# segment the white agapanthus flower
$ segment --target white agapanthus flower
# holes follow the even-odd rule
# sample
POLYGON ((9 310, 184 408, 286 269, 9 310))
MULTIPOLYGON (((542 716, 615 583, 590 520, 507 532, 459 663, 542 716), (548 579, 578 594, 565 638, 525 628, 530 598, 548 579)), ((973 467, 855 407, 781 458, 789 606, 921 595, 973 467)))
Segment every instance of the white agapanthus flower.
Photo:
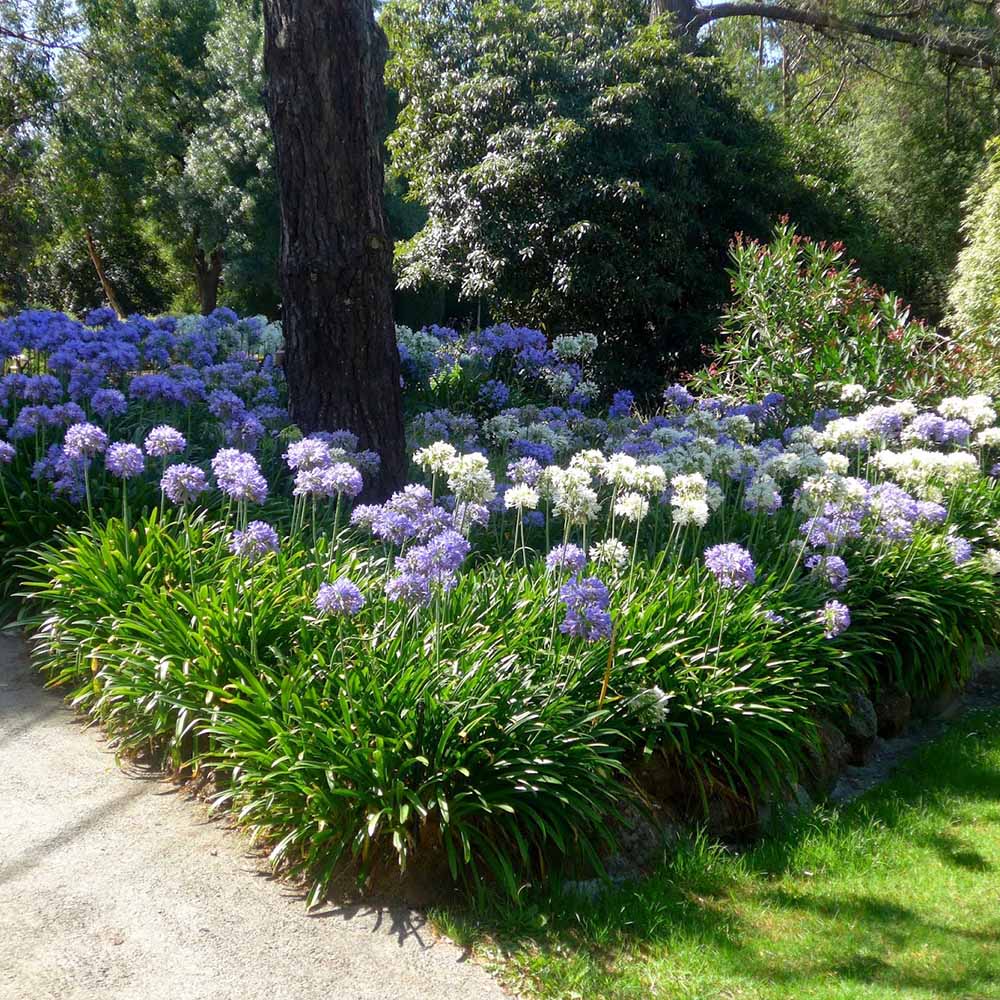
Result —
POLYGON ((841 402, 854 404, 863 402, 867 394, 867 390, 862 384, 850 383, 842 386, 839 398, 841 402))
POLYGON ((962 451, 947 453, 935 452, 920 448, 912 448, 899 452, 881 450, 873 457, 874 464, 894 478, 899 484, 914 492, 922 499, 940 500, 942 489, 949 490, 961 484, 974 480, 980 475, 979 464, 975 456, 968 452, 962 451))
POLYGON ((540 495, 545 500, 550 501, 554 499, 566 471, 559 466, 555 465, 549 465, 544 468, 540 474, 536 485, 540 495))
POLYGON ((540 500, 539 491, 523 483, 511 486, 504 494, 504 504, 507 509, 515 509, 521 511, 537 509, 540 500))
POLYGON ((994 427, 987 427, 979 431, 975 438, 974 444, 979 447, 995 447, 1000 446, 1000 427, 992 426, 994 427))
POLYGON ((996 575, 1000 574, 1000 550, 993 548, 988 548, 982 553, 981 562, 984 570, 991 575, 996 575))
POLYGON ((457 451, 450 443, 443 441, 437 441, 413 453, 413 462, 429 473, 434 474, 445 473, 448 463, 457 458, 457 451))
POLYGON ((753 433, 754 429, 752 421, 746 415, 740 414, 735 414, 722 419, 720 423, 721 430, 735 440, 742 443, 748 440, 753 433))
POLYGON ((833 452, 823 452, 820 456, 826 471, 842 476, 847 474, 850 463, 847 456, 833 452))
POLYGON ((658 726, 663 724, 667 721, 670 696, 657 686, 653 686, 638 693, 631 699, 631 706, 637 717, 644 724, 650 726, 658 726))
POLYGON ((626 489, 631 488, 635 485, 638 466, 638 462, 634 457, 624 453, 617 453, 608 458, 600 472, 601 479, 618 489, 626 489))
POLYGON ((634 484, 636 490, 648 496, 655 496, 664 492, 667 486, 667 476, 662 467, 652 464, 644 464, 637 467, 634 484))
POLYGON ((618 539, 612 537, 604 540, 592 546, 590 552, 592 559, 600 565, 607 565, 617 570, 622 568, 628 561, 630 549, 618 539))
POLYGON ((605 465, 607 460, 603 452, 598 449, 587 449, 574 454, 570 460, 569 467, 581 469, 592 475, 599 475, 605 465))
POLYGON ((674 523, 680 526, 695 525, 702 528, 707 522, 710 514, 709 501, 709 485, 704 476, 699 473, 676 475, 671 480, 672 494, 671 498, 672 516, 674 523))
POLYGON ((709 410, 701 410, 695 409, 687 416, 686 423, 687 427, 698 434, 715 439, 720 431, 720 423, 717 417, 709 410))
POLYGON ((782 498, 775 479, 765 473, 758 473, 747 487, 745 495, 745 503, 749 510, 772 513, 781 506, 782 498))
POLYGON ((502 445, 510 442, 525 435, 525 431, 516 415, 506 411, 486 421, 483 425, 483 432, 488 440, 498 445, 502 445))
POLYGON ((597 337, 593 334, 584 332, 579 334, 556 337, 552 342, 552 349, 562 361, 584 360, 594 353, 598 345, 597 337))
POLYGON ((816 435, 812 443, 817 447, 826 450, 839 451, 859 447, 868 440, 872 432, 862 416, 856 418, 848 417, 838 418, 830 421, 824 429, 816 435))
POLYGON ((485 456, 479 453, 474 452, 452 458, 445 467, 448 485, 459 503, 468 503, 485 504, 496 497, 495 484, 485 456))
POLYGON ((980 430, 996 423, 997 413, 992 404, 991 398, 985 394, 975 394, 965 398, 955 396, 943 398, 938 407, 938 412, 947 419, 960 419, 966 421, 976 430, 980 430))
POLYGON ((590 475, 581 469, 567 469, 555 486, 553 497, 553 510, 571 524, 585 524, 597 516, 600 510, 600 506, 596 492, 590 487, 590 475))
POLYGON ((761 467, 762 471, 779 481, 790 481, 795 479, 800 475, 801 457, 792 449, 778 454, 766 460, 761 467))
POLYGON ((542 373, 543 379, 552 395, 557 398, 564 398, 574 389, 574 383, 572 375, 566 371, 558 371, 550 369, 545 369, 542 373))
POLYGON ((796 510, 809 516, 822 512, 828 503, 841 508, 857 506, 863 502, 867 494, 867 485, 858 479, 829 472, 821 474, 808 477, 802 484, 795 506, 796 510))
POLYGON ((649 501, 639 492, 626 492, 618 497, 615 503, 614 510, 614 515, 632 523, 637 523, 643 520, 649 512, 649 501))

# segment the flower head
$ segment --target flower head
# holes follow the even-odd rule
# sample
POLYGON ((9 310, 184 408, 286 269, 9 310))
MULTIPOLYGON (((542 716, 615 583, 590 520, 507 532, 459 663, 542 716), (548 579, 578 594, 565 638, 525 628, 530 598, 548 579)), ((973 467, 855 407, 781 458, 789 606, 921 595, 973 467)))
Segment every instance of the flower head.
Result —
POLYGON ((629 557, 629 548, 622 542, 615 538, 607 538, 592 546, 591 555, 594 561, 600 565, 607 565, 617 570, 625 566, 629 557))
POLYGON ((90 458, 105 451, 108 444, 108 436, 102 429, 91 423, 79 423, 71 426, 67 429, 63 446, 66 456, 70 458, 90 458))
POLYGON ((211 461, 212 469, 221 491, 232 499, 241 502, 263 503, 267 496, 268 490, 267 483, 255 458, 249 454, 230 447, 219 451, 211 461))
POLYGON ((546 567, 549 572, 563 571, 576 574, 582 571, 587 561, 586 553, 579 547, 571 543, 555 546, 548 554, 546 558, 546 567))
POLYGON ((231 553, 252 563, 270 552, 278 551, 279 545, 279 538, 274 528, 265 522, 256 520, 248 523, 244 530, 236 530, 232 532, 229 546, 231 553))
POLYGON ((107 470, 113 475, 122 479, 128 479, 141 475, 144 469, 145 462, 142 450, 134 444, 122 442, 117 442, 110 445, 106 452, 105 462, 107 470))
POLYGON ((151 430, 145 439, 144 446, 146 453, 152 457, 164 457, 181 452, 186 448, 187 442, 183 434, 169 425, 159 425, 151 430))
POLYGON ((205 472, 196 466, 181 463, 169 467, 164 471, 160 485, 163 492, 173 503, 184 504, 192 501, 209 488, 205 472))
POLYGON ((359 588, 350 580, 342 577, 334 582, 321 584, 314 602, 314 606, 319 614, 348 618, 352 617, 358 613, 365 604, 365 599, 359 588))
POLYGON ((707 548, 704 554, 705 565, 715 577, 720 586, 727 588, 738 588, 754 582, 756 578, 756 570, 751 555, 748 550, 735 543, 723 543, 707 548))
POLYGON ((567 635, 591 642, 610 637, 612 630, 612 623, 608 609, 610 597, 606 586, 596 577, 582 578, 575 576, 560 588, 560 598, 566 605, 566 615, 560 626, 560 631, 567 635))
POLYGON ((837 600, 830 600, 817 613, 817 617, 824 630, 824 638, 833 639, 847 629, 851 623, 851 615, 848 607, 837 600))
POLYGON ((539 492, 525 483, 513 485, 504 492, 504 504, 507 509, 515 509, 521 511, 532 510, 536 509, 539 503, 539 492))

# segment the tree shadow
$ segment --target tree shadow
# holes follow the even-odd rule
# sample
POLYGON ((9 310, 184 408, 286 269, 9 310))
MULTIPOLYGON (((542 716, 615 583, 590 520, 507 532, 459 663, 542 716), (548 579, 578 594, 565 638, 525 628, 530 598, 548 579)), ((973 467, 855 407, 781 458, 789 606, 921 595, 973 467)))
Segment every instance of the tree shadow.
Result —
POLYGON ((99 823, 107 816, 117 811, 127 803, 146 791, 140 784, 128 788, 116 797, 93 809, 77 821, 63 827, 41 842, 33 844, 18 855, 4 859, 0 864, 0 884, 8 883, 25 875, 41 865, 46 857, 76 840, 89 829, 99 823))

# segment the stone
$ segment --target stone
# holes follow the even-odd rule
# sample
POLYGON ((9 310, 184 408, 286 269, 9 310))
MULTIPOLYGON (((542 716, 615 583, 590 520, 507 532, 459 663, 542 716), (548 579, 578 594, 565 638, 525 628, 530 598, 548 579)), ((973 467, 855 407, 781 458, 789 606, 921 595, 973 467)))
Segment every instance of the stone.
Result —
POLYGON ((886 689, 880 693, 875 705, 879 736, 885 739, 895 738, 902 733, 911 716, 912 710, 912 699, 908 693, 899 689, 886 689))
POLYGON ((843 732, 829 720, 823 719, 818 723, 817 730, 818 744, 809 752, 808 767, 810 783, 815 790, 822 793, 828 791, 835 783, 840 774, 846 766, 851 756, 851 748, 843 732))
POLYGON ((861 691, 855 691, 850 696, 843 726, 843 734, 850 748, 849 763, 856 765, 863 765, 870 755, 878 734, 878 721, 875 707, 870 699, 861 691))

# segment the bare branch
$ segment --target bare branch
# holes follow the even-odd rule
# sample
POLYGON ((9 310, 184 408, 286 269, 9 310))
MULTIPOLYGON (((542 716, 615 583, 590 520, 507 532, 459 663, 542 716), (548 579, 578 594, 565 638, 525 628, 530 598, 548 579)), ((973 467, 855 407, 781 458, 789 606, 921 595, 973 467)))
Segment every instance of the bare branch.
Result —
POLYGON ((750 16, 795 23, 818 30, 854 35, 936 51, 966 65, 992 69, 1000 67, 1000 57, 990 49, 921 32, 905 31, 885 25, 847 19, 817 10, 792 7, 777 3, 743 3, 723 2, 710 7, 697 7, 693 17, 682 27, 687 33, 694 34, 703 26, 724 18, 750 16))
POLYGON ((5 38, 14 41, 18 41, 28 45, 50 51, 68 51, 83 55, 88 58, 92 58, 92 53, 80 44, 72 42, 64 42, 36 37, 16 30, 6 25, 0 25, 0 38, 5 38))

